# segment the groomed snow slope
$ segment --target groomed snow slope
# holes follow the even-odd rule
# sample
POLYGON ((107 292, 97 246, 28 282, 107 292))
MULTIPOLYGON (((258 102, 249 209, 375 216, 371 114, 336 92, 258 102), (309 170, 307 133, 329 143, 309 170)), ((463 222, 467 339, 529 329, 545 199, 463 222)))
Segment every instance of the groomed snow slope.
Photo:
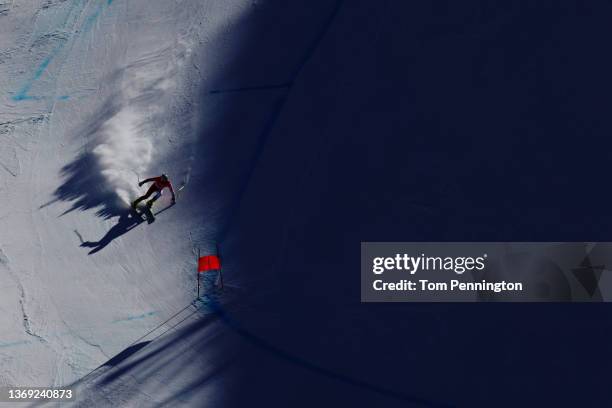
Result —
POLYGON ((173 2, 115 0, 107 2, 10 3, 0 17, 1 34, 0 78, 3 131, 1 228, 3 307, 2 382, 63 384, 103 364, 85 383, 83 404, 148 406, 169 403, 243 407, 264 402, 269 406, 464 406, 568 405, 609 401, 606 376, 594 374, 611 365, 609 307, 577 307, 569 305, 365 305, 359 303, 359 241, 414 240, 610 240, 609 201, 599 196, 610 162, 608 105, 612 61, 605 53, 611 6, 521 1, 503 5, 486 2, 344 2, 329 24, 340 1, 173 2), (136 141, 142 154, 129 162, 157 173, 162 166, 178 183, 189 180, 181 203, 161 214, 153 228, 141 224, 89 256, 99 245, 80 247, 80 241, 97 241, 119 224, 112 237, 128 227, 113 216, 125 185, 116 181, 124 160, 112 148, 126 139, 114 137, 126 128, 152 142, 150 150, 136 141), (137 349, 124 347, 183 307, 191 297, 192 254, 188 235, 202 246, 222 237, 230 285, 252 284, 249 296, 231 315, 240 325, 194 315, 184 325, 137 349), (46 36, 64 23, 68 36, 46 36), (115 163, 113 171, 103 172, 102 164, 115 163))
MULTIPOLYGON (((227 48, 240 39, 240 30, 227 32, 234 22, 253 13, 251 1, 149 1, 94 0, 44 1, 2 2, 0 18, 0 260, 1 313, 0 340, 0 385, 63 385, 74 381, 105 361, 192 300, 194 247, 211 250, 210 236, 224 204, 220 194, 199 195, 194 186, 202 187, 206 156, 207 138, 214 139, 204 128, 208 119, 197 115, 198 97, 232 52, 227 48), (169 173, 176 187, 185 184, 177 206, 166 209, 152 225, 138 224, 127 214, 127 203, 145 190, 137 187, 138 180, 164 172, 169 173)), ((210 100, 209 110, 223 109, 223 96, 210 100)), ((167 192, 156 207, 158 212, 169 205, 167 192)), ((233 86, 230 79, 217 85, 233 86)), ((233 165, 239 175, 241 163, 233 165)))
MULTIPOLYGON (((213 252, 215 241, 225 237, 272 118, 310 47, 316 43, 334 4, 292 7, 280 2, 237 1, 61 0, 3 2, 0 8, 0 193, 0 285, 2 289, 0 339, 0 385, 59 386, 73 383, 105 363, 117 364, 112 358, 185 307, 194 298, 194 247, 213 252), (167 171, 177 188, 184 185, 177 205, 170 207, 168 193, 158 203, 155 224, 136 223, 127 210, 127 203, 145 190, 137 187, 138 180, 167 171), (229 113, 240 120, 221 121, 229 113)), ((220 364, 211 363, 223 347, 193 348, 189 332, 215 338, 215 325, 193 330, 208 319, 197 311, 168 334, 138 353, 137 359, 175 343, 160 375, 175 380, 177 391, 210 369, 217 370, 220 364), (192 354, 183 352, 179 344, 188 344, 192 354)), ((177 394, 171 389, 150 397, 145 392, 155 391, 159 380, 145 369, 149 384, 132 389, 129 377, 116 382, 123 392, 101 404, 160 402, 177 394)), ((226 263, 226 287, 238 288, 241 281, 232 278, 231 260, 226 263)), ((209 387, 195 387, 211 398, 209 387)), ((155 337, 173 324, 176 320, 155 333, 155 337)))

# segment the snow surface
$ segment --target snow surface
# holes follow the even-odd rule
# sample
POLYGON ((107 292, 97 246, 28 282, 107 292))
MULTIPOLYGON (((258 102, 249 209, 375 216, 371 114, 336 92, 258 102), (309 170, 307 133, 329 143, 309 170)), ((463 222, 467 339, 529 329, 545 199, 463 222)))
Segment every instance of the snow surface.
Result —
MULTIPOLYGON (((79 397, 76 406, 115 406, 188 405, 221 402, 227 393, 218 383, 231 381, 234 375, 222 375, 232 363, 232 353, 222 353, 241 337, 212 315, 206 303, 193 307, 195 247, 212 254, 216 243, 226 238, 271 124, 285 100, 287 89, 325 30, 336 3, 325 2, 297 6, 284 3, 241 0, 206 1, 124 0, 23 0, 0 4, 0 247, 0 313, 0 386, 76 386, 79 397), (176 188, 184 186, 176 206, 170 207, 167 193, 157 202, 157 222, 136 224, 127 211, 127 204, 146 189, 137 187, 138 180, 168 172, 176 188)), ((234 305, 242 287, 229 259, 224 264, 226 290, 220 304, 234 305)))
POLYGON ((361 241, 489 241, 610 240, 609 200, 599 198, 611 158, 609 108, 611 58, 606 55, 610 7, 536 3, 358 1, 197 0, 0 0, 0 385, 76 385, 81 399, 76 406, 366 406, 509 406, 583 405, 586 398, 609 406, 607 376, 582 376, 610 366, 608 308, 577 308, 566 305, 364 305, 359 303, 359 250, 361 241), (222 299, 228 314, 214 317, 209 306, 192 310, 194 246, 210 252, 215 241, 221 242, 227 286, 238 293, 248 286, 248 295, 222 299), (167 171, 177 186, 186 183, 178 204, 161 213, 154 225, 137 225, 121 215, 138 179, 167 171))
MULTIPOLYGON (((210 230, 219 204, 213 198, 201 203, 192 187, 201 176, 202 166, 194 148, 203 125, 195 115, 196 97, 216 73, 223 50, 207 46, 222 40, 226 30, 252 5, 247 1, 215 1, 27 0, 2 2, 0 18, 0 275, 0 385, 63 386, 78 380, 189 303, 194 295, 194 248, 199 246, 204 252, 214 250, 203 231, 210 230), (185 184, 177 206, 166 209, 153 225, 137 224, 126 215, 127 204, 145 190, 137 187, 137 181, 165 171, 177 187, 185 184)), ((155 209, 160 211, 170 204, 167 191, 155 209)))

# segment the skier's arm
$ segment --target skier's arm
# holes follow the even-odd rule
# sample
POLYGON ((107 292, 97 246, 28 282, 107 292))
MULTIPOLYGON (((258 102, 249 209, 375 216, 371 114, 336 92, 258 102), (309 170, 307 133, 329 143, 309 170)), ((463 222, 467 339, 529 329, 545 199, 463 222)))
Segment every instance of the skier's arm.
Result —
POLYGON ((154 180, 154 178, 149 178, 144 180, 140 182, 139 181, 139 186, 141 186, 146 183, 149 182, 153 182, 154 180))
POLYGON ((176 198, 174 190, 172 185, 169 181, 168 183, 168 187, 172 195, 172 202, 174 203, 176 200, 176 198))

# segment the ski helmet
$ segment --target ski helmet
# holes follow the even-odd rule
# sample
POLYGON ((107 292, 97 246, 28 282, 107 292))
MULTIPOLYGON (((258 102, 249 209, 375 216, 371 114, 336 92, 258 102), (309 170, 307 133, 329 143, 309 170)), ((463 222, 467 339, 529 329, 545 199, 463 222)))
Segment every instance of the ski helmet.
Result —
POLYGON ((162 173, 161 177, 164 181, 168 181, 168 176, 164 173, 162 173))

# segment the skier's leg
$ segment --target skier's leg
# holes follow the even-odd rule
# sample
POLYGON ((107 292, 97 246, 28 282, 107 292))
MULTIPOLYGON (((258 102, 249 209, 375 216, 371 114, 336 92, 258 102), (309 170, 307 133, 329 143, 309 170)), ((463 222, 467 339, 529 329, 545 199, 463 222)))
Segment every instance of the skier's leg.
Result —
POLYGON ((155 187, 155 185, 152 185, 144 195, 136 199, 132 204, 133 208, 136 208, 139 202, 140 203, 142 201, 147 199, 152 194, 157 190, 155 187))
POLYGON ((161 191, 157 191, 155 195, 154 195, 152 199, 147 202, 147 206, 150 208, 151 208, 154 202, 161 197, 162 194, 161 191))
POLYGON ((136 209, 136 208, 138 204, 139 203, 146 198, 144 197, 146 196, 142 196, 136 199, 136 200, 132 202, 132 208, 136 209))

